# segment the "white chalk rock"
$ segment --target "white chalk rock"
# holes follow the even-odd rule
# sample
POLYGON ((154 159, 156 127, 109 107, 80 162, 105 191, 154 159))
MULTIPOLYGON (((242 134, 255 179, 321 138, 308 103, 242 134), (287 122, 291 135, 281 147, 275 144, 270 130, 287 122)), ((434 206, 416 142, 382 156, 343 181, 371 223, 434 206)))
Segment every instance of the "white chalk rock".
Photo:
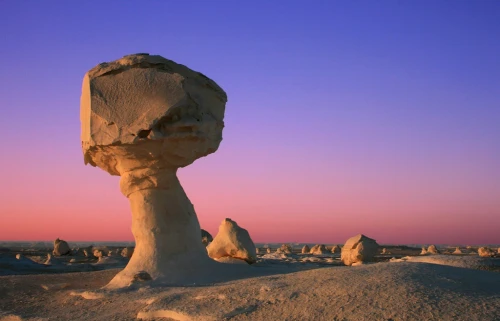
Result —
POLYGON ((304 246, 301 251, 302 254, 309 254, 310 250, 309 246, 307 244, 305 245, 304 246))
POLYGON ((462 254, 462 252, 459 247, 456 247, 456 248, 452 254, 462 254))
POLYGON ((132 247, 125 247, 121 252, 121 256, 124 257, 131 258, 134 252, 134 248, 132 247))
POLYGON ((267 254, 271 254, 271 252, 272 252, 270 248, 267 248, 266 251, 267 254))
POLYGON ((490 257, 494 256, 494 252, 490 249, 487 247, 480 247, 478 250, 478 252, 479 256, 484 257, 490 257))
POLYGON ((67 255, 71 253, 71 250, 67 242, 58 238, 54 241, 54 244, 53 255, 58 256, 67 255))
POLYGON ((336 253, 340 253, 340 247, 338 245, 334 245, 333 247, 332 245, 331 253, 335 254, 336 253))
POLYGON ((243 260, 250 264, 256 262, 256 248, 248 232, 244 229, 238 226, 237 223, 228 218, 225 218, 219 227, 218 233, 211 243, 207 246, 208 255, 214 259, 219 259, 223 257, 231 257, 237 259, 243 260))
POLYGON ((310 250, 310 254, 321 255, 326 254, 328 252, 325 246, 326 245, 320 244, 322 245, 317 245, 313 246, 310 250))
POLYGON ((439 252, 436 247, 435 245, 430 245, 427 249, 427 253, 430 254, 439 254, 439 252))
POLYGON ((293 253, 293 249, 291 245, 287 244, 282 244, 280 248, 277 249, 276 253, 291 254, 293 253))
POLYGON ((365 236, 361 234, 359 234, 347 240, 345 244, 342 249, 341 255, 341 259, 344 264, 350 266, 354 263, 365 262, 372 261, 375 255, 377 254, 379 246, 375 240, 365 236))
POLYGON ((428 254, 426 249, 424 248, 426 247, 422 247, 420 255, 424 255, 428 254))

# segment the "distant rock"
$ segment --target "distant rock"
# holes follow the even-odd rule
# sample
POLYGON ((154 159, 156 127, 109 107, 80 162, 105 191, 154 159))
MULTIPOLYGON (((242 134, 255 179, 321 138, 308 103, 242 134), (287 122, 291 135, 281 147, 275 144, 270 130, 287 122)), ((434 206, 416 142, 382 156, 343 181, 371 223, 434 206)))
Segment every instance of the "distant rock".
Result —
POLYGON ((293 249, 291 245, 287 244, 282 244, 280 248, 277 249, 276 253, 291 254, 293 253, 293 249))
POLYGON ((126 247, 121 251, 121 255, 122 257, 131 258, 134 252, 134 247, 126 247))
POLYGON ((478 252, 479 256, 484 257, 491 257, 495 255, 495 254, 492 250, 487 247, 480 247, 478 250, 478 252))
POLYGON ((385 248, 383 248, 381 252, 381 254, 385 254, 383 255, 387 254, 387 249, 385 248))
POLYGON ((260 252, 260 250, 257 246, 256 250, 256 254, 259 254, 260 252))
POLYGON ((201 229, 201 233, 202 243, 206 246, 213 241, 213 238, 211 234, 207 231, 203 229, 201 229))
POLYGON ((57 259, 49 253, 48 255, 47 253, 47 259, 44 264, 47 265, 63 265, 63 263, 57 259))
POLYGON ((94 256, 98 258, 100 258, 106 256, 104 251, 99 249, 94 249, 93 252, 93 256, 94 256))
POLYGON ((420 255, 426 255, 427 253, 427 249, 426 251, 425 247, 422 247, 420 255))
POLYGON ((310 250, 310 247, 308 245, 304 245, 304 246, 301 251, 302 254, 309 254, 310 250))
POLYGON ((266 249, 267 254, 271 254, 271 249, 269 248, 266 249))
POLYGON ((356 263, 372 261, 375 255, 377 254, 379 246, 375 240, 365 236, 361 234, 359 234, 347 240, 345 244, 342 249, 341 256, 341 260, 345 265, 350 266, 356 263))
POLYGON ((338 245, 334 245, 333 247, 332 245, 331 252, 331 253, 335 254, 336 253, 340 253, 340 247, 338 245))
POLYGON ((427 253, 430 254, 439 254, 439 252, 436 247, 435 245, 430 245, 427 249, 427 253))
POLYGON ((54 244, 53 255, 58 256, 67 255, 71 253, 71 250, 67 242, 58 238, 54 241, 54 244))
POLYGON ((218 233, 211 243, 207 247, 208 255, 214 259, 219 259, 223 257, 231 257, 237 259, 243 260, 250 264, 256 262, 256 247, 249 234, 248 231, 242 228, 234 221, 228 218, 225 218, 219 227, 218 233))
POLYGON ((325 246, 326 245, 320 244, 322 245, 317 245, 313 246, 310 250, 310 254, 321 255, 326 254, 328 252, 325 246))
POLYGON ((451 254, 462 254, 462 252, 459 247, 456 247, 455 251, 451 254))

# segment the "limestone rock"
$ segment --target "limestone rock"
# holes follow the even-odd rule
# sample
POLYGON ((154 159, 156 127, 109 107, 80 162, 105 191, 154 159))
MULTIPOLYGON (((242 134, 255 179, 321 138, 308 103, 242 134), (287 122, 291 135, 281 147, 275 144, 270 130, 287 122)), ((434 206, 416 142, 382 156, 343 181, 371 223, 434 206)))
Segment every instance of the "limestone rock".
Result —
POLYGON ((478 250, 478 252, 479 256, 484 257, 490 257, 494 256, 494 252, 490 249, 487 247, 480 247, 478 250))
POLYGON ((387 249, 385 248, 383 248, 381 254, 385 254, 383 255, 387 254, 387 249))
POLYGON ((261 252, 260 249, 261 248, 256 247, 256 254, 259 254, 261 252))
POLYGON ((317 245, 313 246, 310 250, 310 254, 320 255, 325 254, 328 252, 325 246, 326 245, 320 244, 322 245, 317 245))
POLYGON ((230 257, 243 260, 250 264, 256 262, 256 255, 255 246, 248 232, 244 229, 238 226, 237 223, 228 218, 225 218, 219 227, 218 233, 211 243, 207 246, 208 255, 214 259, 219 259, 223 257, 230 257))
POLYGON ((338 245, 334 245, 333 247, 332 245, 331 252, 331 253, 335 254, 336 253, 340 253, 340 247, 338 245))
POLYGON ((439 252, 436 247, 435 245, 430 245, 427 249, 427 253, 430 254, 439 254, 439 252))
POLYGON ((462 252, 459 247, 456 247, 455 251, 451 254, 462 254, 462 252))
POLYGON ((121 252, 121 256, 124 257, 131 258, 134 252, 134 248, 132 247, 125 247, 121 252))
POLYGON ((378 251, 378 245, 375 240, 365 236, 361 234, 359 234, 347 240, 345 244, 342 249, 341 255, 341 259, 344 264, 350 266, 354 263, 365 262, 372 261, 374 257, 378 251))
POLYGON ((422 247, 420 255, 424 255, 428 254, 426 249, 424 248, 426 247, 422 247))
POLYGON ((304 246, 301 251, 302 254, 309 254, 310 250, 309 246, 307 244, 305 245, 304 246))
POLYGON ((93 253, 93 257, 94 256, 98 258, 100 258, 106 256, 104 251, 99 249, 94 249, 93 253))
POLYGON ((207 231, 203 229, 201 229, 201 233, 202 243, 206 246, 213 241, 213 238, 211 234, 207 231))
POLYGON ((269 248, 267 248, 266 251, 267 254, 270 254, 271 253, 271 249, 269 248))
POLYGON ((277 249, 276 253, 291 254, 293 253, 293 249, 291 245, 287 244, 282 244, 280 248, 277 249))
POLYGON ((46 265, 63 265, 63 263, 54 257, 49 253, 48 255, 47 253, 47 260, 43 263, 46 265))
POLYGON ((54 241, 54 246, 53 255, 58 256, 67 255, 71 253, 71 250, 67 242, 58 238, 54 241))

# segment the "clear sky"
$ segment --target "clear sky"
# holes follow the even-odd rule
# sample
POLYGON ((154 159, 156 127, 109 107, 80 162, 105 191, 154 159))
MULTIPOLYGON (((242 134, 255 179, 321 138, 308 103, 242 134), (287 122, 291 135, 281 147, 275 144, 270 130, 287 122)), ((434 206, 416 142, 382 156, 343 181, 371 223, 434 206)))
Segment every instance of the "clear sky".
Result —
POLYGON ((333 1, 225 1, 32 1, 4 0, 0 2, 0 133, 2 140, 0 163, 0 240, 132 240, 128 202, 118 189, 119 178, 83 163, 80 140, 79 103, 83 74, 98 63, 114 60, 131 53, 144 52, 159 54, 203 73, 216 81, 228 94, 223 142, 217 152, 179 171, 179 177, 196 210, 202 227, 215 235, 220 221, 229 216, 249 231, 255 242, 311 242, 340 243, 360 232, 382 243, 500 243, 500 1, 489 0, 475 1, 333 1))

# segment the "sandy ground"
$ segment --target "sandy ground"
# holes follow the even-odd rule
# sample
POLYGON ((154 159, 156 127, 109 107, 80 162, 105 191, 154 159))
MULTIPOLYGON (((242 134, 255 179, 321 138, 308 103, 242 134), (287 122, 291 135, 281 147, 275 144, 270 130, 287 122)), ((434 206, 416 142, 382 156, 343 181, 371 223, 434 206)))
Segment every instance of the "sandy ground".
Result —
POLYGON ((499 259, 488 262, 479 257, 442 255, 421 257, 392 263, 388 261, 352 267, 340 266, 336 257, 326 255, 318 261, 312 256, 294 256, 271 260, 262 260, 254 267, 249 268, 254 276, 261 268, 267 275, 202 286, 181 287, 145 288, 138 291, 108 294, 96 299, 84 299, 81 294, 94 294, 117 273, 119 269, 90 272, 0 276, 0 320, 169 320, 399 320, 500 320, 500 274, 493 268, 486 272, 487 267, 500 265, 499 259), (303 263, 307 257, 313 257, 313 262, 303 263), (467 268, 457 266, 462 260, 467 268), (434 261, 428 264, 419 260, 434 261))

